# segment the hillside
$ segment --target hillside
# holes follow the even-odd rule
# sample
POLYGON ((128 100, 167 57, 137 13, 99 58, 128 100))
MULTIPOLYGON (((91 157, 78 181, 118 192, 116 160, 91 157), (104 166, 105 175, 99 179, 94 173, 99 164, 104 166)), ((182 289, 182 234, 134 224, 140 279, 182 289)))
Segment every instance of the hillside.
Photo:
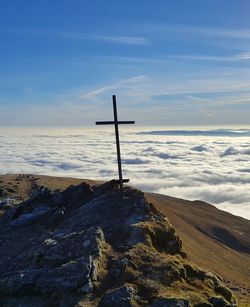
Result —
POLYGON ((192 261, 201 266, 209 269, 222 276, 230 288, 234 290, 244 305, 249 306, 250 298, 250 240, 250 221, 218 209, 212 205, 199 201, 190 201, 157 194, 147 193, 147 199, 153 202, 157 209, 165 214, 175 228, 182 239, 184 247, 192 261))
MULTIPOLYGON (((156 194, 146 193, 146 200, 141 192, 131 189, 127 189, 127 197, 132 201, 124 201, 121 206, 117 193, 113 188, 106 190, 101 187, 96 187, 88 196, 79 194, 79 187, 73 192, 66 188, 71 184, 76 185, 84 181, 80 179, 25 175, 8 175, 0 177, 0 188, 4 197, 22 198, 24 200, 37 193, 41 193, 41 186, 47 187, 53 190, 59 189, 69 191, 60 193, 42 189, 46 195, 49 208, 55 206, 52 200, 55 194, 64 196, 68 213, 71 218, 67 225, 76 232, 79 226, 86 230, 111 220, 113 225, 101 227, 103 234, 100 247, 100 232, 81 234, 83 238, 92 236, 96 246, 104 256, 96 260, 100 265, 100 274, 97 279, 91 281, 101 304, 110 293, 122 291, 132 298, 134 305, 171 306, 163 305, 162 299, 170 296, 182 301, 182 306, 218 306, 210 299, 225 295, 223 301, 231 300, 231 293, 221 284, 226 283, 233 291, 238 298, 239 306, 247 306, 250 299, 248 286, 249 282, 249 238, 250 222, 217 209, 213 206, 199 201, 193 202, 156 194), (113 285, 108 273, 111 267, 116 267, 120 259, 134 260, 129 264, 122 264, 125 270, 113 285), (98 213, 99 219, 95 224, 92 211, 87 209, 88 203, 102 195, 105 200, 95 208, 102 211, 98 213), (130 238, 131 242, 124 243, 127 239, 127 233, 124 238, 124 229, 116 229, 114 238, 111 229, 117 225, 126 225, 126 231, 134 233, 130 238), (135 202, 141 211, 136 213, 138 218, 130 205, 135 202), (86 223, 85 214, 90 214, 88 221, 94 225, 81 224, 82 219, 86 223), (207 271, 212 271, 223 278, 223 282, 216 278, 207 271), (132 209, 128 212, 124 212, 123 206, 132 209), (105 217, 106 210, 114 215, 105 217), (172 239, 165 241, 171 233, 172 239), (133 224, 127 223, 132 218, 133 224), (140 235, 135 234, 140 228, 140 235), (170 247, 173 242, 174 252, 170 247), (78 211, 83 209, 84 215, 78 211), (68 192, 71 196, 65 196, 68 192), (135 245, 134 239, 138 240, 135 245), (204 269, 199 269, 197 265, 204 269)), ((13 230, 12 245, 18 249, 13 249, 11 258, 30 247, 28 243, 24 246, 20 243, 23 236, 29 237, 30 225, 22 226, 22 234, 15 237, 16 232, 14 224, 19 222, 4 218, 6 213, 17 208, 15 202, 1 210, 4 220, 1 231, 1 245, 6 241, 4 227, 11 223, 8 233, 13 230)), ((53 219, 53 223, 44 225, 44 220, 36 226, 34 237, 30 237, 30 241, 41 240, 54 243, 50 240, 49 234, 55 232, 55 227, 65 227, 65 219, 61 223, 59 214, 59 225, 53 219), (44 235, 40 233, 42 228, 44 235)), ((34 200, 23 203, 22 214, 28 214, 38 207, 40 201, 34 200)), ((12 275, 5 275, 13 281, 16 270, 27 269, 28 255, 24 253, 22 257, 24 261, 23 268, 12 266, 12 275)), ((43 255, 41 260, 33 259, 30 269, 42 265, 54 266, 55 271, 55 263, 46 262, 43 255)), ((5 262, 10 256, 10 249, 2 245, 0 249, 6 251, 1 264, 2 274, 5 270, 5 262)), ((88 293, 89 306, 94 306, 98 303, 88 293)), ((24 295, 23 289, 16 293, 17 297, 24 295)), ((87 183, 92 186, 97 183, 88 179, 87 183)), ((7 298, 12 288, 4 290, 7 298)), ((78 303, 81 301, 77 292, 75 299, 78 303)), ((45 259, 52 257, 53 253, 49 255, 42 250, 46 255, 45 259)), ((37 285, 34 292, 34 299, 37 292, 37 285)), ((86 307, 86 299, 81 298, 84 302, 86 307)), ((68 245, 73 248, 71 241, 68 245)), ((69 259, 64 260, 66 264, 69 259)))

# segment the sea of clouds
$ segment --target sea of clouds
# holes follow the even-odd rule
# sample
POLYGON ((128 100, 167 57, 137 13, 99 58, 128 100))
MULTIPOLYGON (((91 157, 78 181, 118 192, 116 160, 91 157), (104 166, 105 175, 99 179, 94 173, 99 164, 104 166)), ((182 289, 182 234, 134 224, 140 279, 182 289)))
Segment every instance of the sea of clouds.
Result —
MULTIPOLYGON (((250 219, 250 129, 215 129, 197 130, 182 129, 170 130, 165 127, 146 127, 128 128, 124 126, 121 130, 121 146, 124 174, 124 178, 130 178, 130 184, 147 191, 155 192, 192 200, 202 200, 213 204, 219 208, 240 216, 250 219)), ((55 176, 66 176, 82 178, 110 180, 117 177, 116 153, 114 133, 111 127, 93 127, 91 128, 71 128, 65 129, 25 128, 0 128, 0 174, 13 173, 22 173, 43 174, 55 176)))

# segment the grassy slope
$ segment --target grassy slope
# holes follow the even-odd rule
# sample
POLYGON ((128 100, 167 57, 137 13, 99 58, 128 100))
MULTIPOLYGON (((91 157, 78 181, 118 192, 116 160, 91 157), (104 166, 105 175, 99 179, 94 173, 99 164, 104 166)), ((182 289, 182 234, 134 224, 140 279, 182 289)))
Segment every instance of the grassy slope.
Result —
MULTIPOLYGON (((223 277, 230 288, 235 288, 237 295, 240 299, 240 306, 249 306, 250 296, 249 283, 250 285, 250 259, 249 255, 250 239, 250 221, 232 215, 226 212, 217 209, 213 206, 202 202, 194 202, 152 193, 146 193, 147 197, 157 208, 165 214, 173 225, 183 242, 184 247, 191 260, 198 265, 202 267, 210 270, 223 277)), ((44 176, 31 176, 6 175, 0 177, 0 185, 10 191, 8 195, 15 196, 19 196, 26 198, 30 190, 31 185, 35 183, 41 185, 54 189, 63 189, 72 184, 77 184, 83 181, 93 184, 97 182, 90 180, 84 180, 72 178, 63 178, 44 176)))
POLYGON ((78 184, 83 181, 90 184, 95 184, 95 181, 92 180, 72 178, 60 177, 43 176, 41 175, 38 176, 34 175, 23 175, 10 174, 6 175, 0 175, 0 188, 3 187, 11 197, 18 196, 26 199, 31 191, 31 185, 36 184, 42 186, 48 187, 53 190, 55 189, 59 189, 61 190, 66 188, 70 185, 74 185, 78 184))
POLYGON ((250 294, 249 290, 250 280, 250 259, 249 255, 250 239, 250 221, 241 218, 220 210, 211 205, 201 202, 193 202, 158 194, 148 193, 148 200, 154 203, 158 210, 162 211, 173 225, 183 242, 184 248, 192 261, 202 267, 209 269, 224 278, 226 283, 232 288, 238 288, 237 294, 241 299, 242 304, 250 301, 250 294))

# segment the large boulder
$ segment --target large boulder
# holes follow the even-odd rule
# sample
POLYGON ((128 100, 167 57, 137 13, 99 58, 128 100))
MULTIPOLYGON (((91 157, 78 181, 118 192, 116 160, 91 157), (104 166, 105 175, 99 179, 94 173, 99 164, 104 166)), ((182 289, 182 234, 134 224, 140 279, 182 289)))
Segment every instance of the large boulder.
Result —
POLYGON ((34 223, 40 219, 45 217, 48 216, 51 210, 48 206, 40 206, 32 210, 32 212, 20 215, 17 219, 15 219, 8 224, 8 229, 17 228, 33 223, 34 223))

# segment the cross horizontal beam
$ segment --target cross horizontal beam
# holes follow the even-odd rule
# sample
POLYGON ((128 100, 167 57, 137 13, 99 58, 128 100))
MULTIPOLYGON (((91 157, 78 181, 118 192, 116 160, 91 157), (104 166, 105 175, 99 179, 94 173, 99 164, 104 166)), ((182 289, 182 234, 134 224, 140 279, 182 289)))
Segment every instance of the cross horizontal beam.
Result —
POLYGON ((116 121, 118 122, 114 121, 99 121, 95 123, 97 124, 95 125, 104 125, 119 124, 135 124, 135 121, 116 121))

